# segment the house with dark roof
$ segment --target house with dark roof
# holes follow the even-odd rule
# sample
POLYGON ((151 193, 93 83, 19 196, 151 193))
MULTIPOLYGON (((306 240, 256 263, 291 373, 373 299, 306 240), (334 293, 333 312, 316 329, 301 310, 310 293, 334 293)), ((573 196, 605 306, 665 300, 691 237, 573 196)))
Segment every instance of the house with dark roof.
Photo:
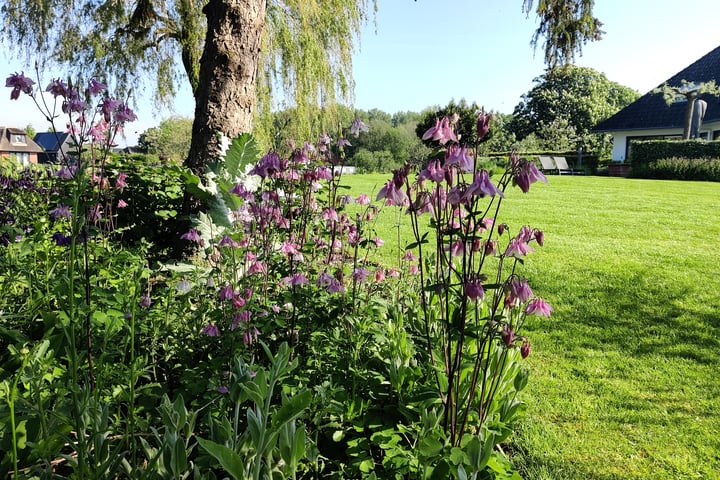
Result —
POLYGON ((67 132, 42 132, 35 134, 34 141, 43 148, 44 152, 38 155, 38 159, 40 163, 60 163, 64 158, 68 158, 72 146, 70 134, 67 132))
POLYGON ((16 161, 22 166, 27 166, 38 163, 38 154, 42 152, 42 148, 29 137, 24 130, 16 128, 0 126, 0 157, 8 158, 16 161))
MULTIPOLYGON (((682 138, 688 99, 685 95, 678 95, 673 103, 668 106, 661 93, 655 93, 651 91, 593 128, 593 132, 607 132, 613 135, 613 147, 612 160, 622 162, 627 159, 633 141, 669 138, 682 138)), ((712 81, 720 84, 720 47, 718 47, 658 86, 659 89, 665 84, 672 87, 682 87, 684 81, 694 85, 712 81)), ((698 97, 707 103, 705 113, 696 136, 706 140, 720 140, 720 97, 706 94, 698 97)))

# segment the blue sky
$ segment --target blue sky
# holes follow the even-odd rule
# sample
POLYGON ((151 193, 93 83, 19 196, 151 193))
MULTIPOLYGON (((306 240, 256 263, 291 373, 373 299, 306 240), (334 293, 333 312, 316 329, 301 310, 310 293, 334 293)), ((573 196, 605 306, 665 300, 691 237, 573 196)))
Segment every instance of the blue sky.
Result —
MULTIPOLYGON (((355 107, 365 109, 377 108, 391 113, 403 110, 419 111, 428 106, 446 104, 450 99, 474 101, 490 110, 511 113, 523 94, 532 88, 534 79, 544 72, 542 48, 534 52, 529 43, 536 26, 536 18, 522 13, 522 0, 378 0, 379 8, 376 19, 364 28, 358 52, 354 57, 355 107)), ((586 45, 575 63, 602 71, 611 80, 645 93, 720 44, 720 2, 716 0, 696 0, 689 4, 666 0, 597 0, 594 13, 604 24, 604 40, 586 45)), ((11 103, 8 92, 0 95, 0 125, 24 126, 31 123, 38 130, 46 128, 43 117, 35 113, 33 104, 27 99, 11 103)), ((138 134, 174 112, 154 112, 149 98, 139 98, 138 121, 128 126, 126 143, 133 146, 138 134)), ((176 100, 174 113, 191 117, 194 107, 188 88, 183 88, 176 100)), ((30 70, 0 54, 2 79, 14 71, 30 70)), ((48 71, 48 79, 56 74, 48 71)))

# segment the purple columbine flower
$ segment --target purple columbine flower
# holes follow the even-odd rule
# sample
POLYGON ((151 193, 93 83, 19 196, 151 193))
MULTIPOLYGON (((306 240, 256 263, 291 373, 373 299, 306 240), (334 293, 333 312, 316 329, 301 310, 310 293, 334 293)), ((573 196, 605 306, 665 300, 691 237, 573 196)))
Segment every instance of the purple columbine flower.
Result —
POLYGON ((525 313, 529 315, 533 314, 539 316, 550 317, 552 310, 553 310, 551 306, 541 298, 535 298, 526 306, 525 313))
POLYGON ((499 195, 501 198, 504 197, 503 192, 494 185, 490 179, 488 171, 483 169, 475 174, 473 182, 468 188, 465 194, 468 198, 472 195, 481 197, 499 195))
POLYGON ((219 327, 218 329, 217 325, 211 322, 202 329, 202 333, 208 336, 213 337, 219 336, 220 334, 219 327))
POLYGON ((332 139, 327 133, 323 133, 319 136, 318 143, 320 147, 320 151, 324 151, 328 148, 326 147, 331 144, 332 140, 332 139))
POLYGON ((357 118, 352 122, 350 129, 350 133, 356 137, 358 137, 361 132, 365 132, 369 131, 369 128, 361 119, 357 118))
POLYGON ((107 122, 111 122, 111 115, 122 103, 121 101, 107 97, 102 102, 100 105, 100 111, 102 112, 104 120, 107 122))
POLYGON ((446 149, 445 166, 457 165, 460 170, 466 172, 472 172, 474 169, 474 160, 470 155, 466 147, 457 145, 451 145, 446 149))
POLYGON ((192 286, 188 280, 182 280, 176 284, 176 290, 180 295, 185 294, 189 292, 192 288, 192 286))
POLYGON ((294 286, 300 286, 308 283, 308 279, 304 275, 300 273, 296 273, 291 276, 285 277, 281 280, 283 284, 294 286))
POLYGON ((483 111, 478 115, 477 122, 477 131, 476 129, 478 140, 482 140, 489 132, 492 115, 483 111))
POLYGON ((118 202, 117 207, 120 208, 124 208, 128 206, 128 203, 126 202, 122 199, 121 198, 118 202))
POLYGON ((252 175, 257 175, 264 179, 280 171, 281 171, 281 162, 277 152, 271 151, 264 155, 249 173, 252 175))
POLYGON ((369 197, 363 193, 361 193, 355 200, 355 202, 361 205, 370 205, 370 197, 369 197))
POLYGON ((129 186, 128 185, 126 181, 128 177, 127 173, 122 172, 117 175, 117 176, 115 180, 115 188, 121 191, 125 188, 129 186))
POLYGON ((121 102, 115 110, 115 122, 122 124, 128 122, 132 122, 138 119, 133 110, 128 107, 127 105, 121 102))
POLYGON ((548 181, 544 174, 539 171, 534 163, 518 157, 517 153, 513 153, 510 158, 511 164, 515 172, 513 179, 514 183, 525 193, 528 192, 531 184, 536 182, 541 181, 547 184, 548 181))
POLYGON ((250 275, 255 274, 263 274, 267 272, 267 268, 264 262, 260 261, 256 261, 252 263, 248 269, 247 273, 250 275))
POLYGON ((378 193, 376 200, 386 199, 385 205, 403 206, 408 199, 407 195, 402 188, 397 186, 393 180, 389 180, 381 189, 378 193))
POLYGON ((201 237, 197 229, 193 228, 192 227, 189 231, 184 234, 182 234, 180 238, 186 240, 200 244, 201 246, 204 244, 204 240, 201 237))
POLYGON ((67 236, 59 232, 55 232, 52 236, 52 240, 56 243, 57 246, 68 246, 71 244, 71 240, 72 240, 70 236, 67 236))
POLYGON ((428 179, 438 184, 442 183, 445 178, 445 172, 440 160, 436 160, 429 162, 426 168, 420 172, 417 181, 421 182, 428 179))
POLYGON ((69 97, 63 105, 63 113, 81 113, 87 111, 89 107, 87 103, 80 98, 76 91, 72 90, 69 97))
POLYGON ((69 93, 69 89, 66 83, 65 83, 59 79, 55 79, 50 82, 46 88, 46 91, 52 94, 56 98, 59 96, 63 97, 67 97, 69 93))
POLYGON ((457 142, 458 140, 450 125, 449 119, 447 116, 436 120, 436 124, 425 132, 422 138, 424 140, 432 139, 437 141, 442 145, 446 144, 449 141, 457 142))
POLYGON ((533 293, 526 280, 514 278, 508 285, 505 303, 509 306, 513 306, 527 302, 532 297, 533 293))
POLYGON ((71 214, 70 207, 61 203, 57 207, 49 212, 50 219, 54 221, 60 218, 64 218, 69 219, 71 218, 71 214))
POLYGON ((366 269, 362 268, 356 268, 352 273, 352 277, 356 282, 361 283, 365 282, 367 277, 369 273, 366 269))
POLYGON ((257 338, 259 336, 260 332, 256 327, 252 326, 247 328, 243 335, 243 342, 247 345, 252 345, 257 338))
POLYGON ((238 242, 237 242, 229 236, 225 235, 218 243, 218 246, 222 247, 227 246, 227 247, 236 248, 240 246, 238 242))
POLYGON ((232 300, 235 294, 234 290, 230 284, 226 284, 225 286, 221 288, 218 294, 219 299, 222 300, 232 300))
POLYGON ((497 255, 497 240, 491 239, 489 240, 485 240, 485 243, 483 244, 484 252, 485 250, 485 255, 497 255))
POLYGON ((505 252, 505 256, 511 257, 520 258, 530 253, 534 252, 534 249, 520 239, 516 238, 513 238, 507 248, 505 252))
POLYGON ((56 172, 56 176, 62 179, 67 180, 72 179, 74 176, 77 169, 75 166, 63 166, 56 172))
POLYGON ((474 300, 478 299, 482 300, 484 296, 484 290, 480 281, 476 279, 469 280, 465 283, 464 290, 465 294, 469 299, 474 300))
POLYGON ((377 194, 376 200, 386 199, 385 205, 389 205, 404 206, 409 200, 407 194, 403 189, 408 173, 408 167, 393 170, 393 178, 386 183, 377 194))
POLYGON ((250 201, 253 197, 253 193, 246 188, 241 182, 232 188, 230 192, 244 199, 250 201))
POLYGON ((11 87, 12 89, 10 99, 14 100, 18 99, 21 92, 30 95, 32 94, 33 90, 34 81, 28 77, 24 76, 24 72, 18 73, 14 73, 6 78, 6 87, 11 87))
POLYGON ((88 91, 92 96, 96 96, 106 90, 106 85, 93 77, 89 82, 88 87, 88 91))

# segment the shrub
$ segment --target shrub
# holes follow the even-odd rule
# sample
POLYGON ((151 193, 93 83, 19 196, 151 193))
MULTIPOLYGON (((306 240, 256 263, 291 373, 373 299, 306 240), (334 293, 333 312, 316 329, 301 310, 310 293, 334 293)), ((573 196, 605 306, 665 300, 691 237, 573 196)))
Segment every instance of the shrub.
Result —
POLYGON ((643 141, 633 142, 629 157, 629 159, 634 169, 648 164, 660 159, 678 158, 695 159, 699 159, 720 158, 720 142, 709 142, 694 140, 685 141, 669 140, 649 140, 643 141))
MULTIPOLYGON (((677 158, 666 158, 657 160, 644 166, 640 173, 643 178, 689 180, 720 181, 720 159, 699 159, 677 158)), ((639 176, 634 167, 632 171, 634 176, 639 176)))

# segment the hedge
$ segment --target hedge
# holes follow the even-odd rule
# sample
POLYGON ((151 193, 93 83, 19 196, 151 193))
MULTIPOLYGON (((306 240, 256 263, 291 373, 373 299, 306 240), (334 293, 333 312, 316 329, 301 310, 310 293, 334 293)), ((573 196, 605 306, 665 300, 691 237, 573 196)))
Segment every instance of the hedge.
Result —
POLYGON ((720 142, 712 142, 696 140, 683 141, 673 140, 648 140, 644 141, 633 142, 629 159, 632 166, 630 176, 641 178, 697 180, 720 181, 720 142))
POLYGON ((648 164, 661 159, 681 158, 690 159, 705 159, 720 158, 720 142, 712 142, 696 140, 683 141, 671 140, 649 140, 634 142, 633 141, 629 159, 633 168, 638 165, 648 164))
POLYGON ((709 181, 720 181, 720 159, 699 159, 677 158, 667 158, 658 160, 642 166, 638 173, 634 165, 631 171, 633 177, 637 177, 657 179, 694 180, 709 181))

